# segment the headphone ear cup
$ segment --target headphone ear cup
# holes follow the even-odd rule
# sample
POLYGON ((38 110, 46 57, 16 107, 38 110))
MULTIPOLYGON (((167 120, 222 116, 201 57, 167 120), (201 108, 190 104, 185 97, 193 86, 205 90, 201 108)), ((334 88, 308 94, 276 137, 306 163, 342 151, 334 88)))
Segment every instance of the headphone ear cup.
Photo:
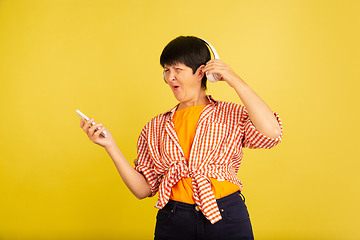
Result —
POLYGON ((208 81, 212 82, 216 82, 217 81, 214 77, 213 74, 208 74, 210 75, 206 75, 208 80, 208 81))
POLYGON ((214 73, 210 73, 212 74, 206 75, 208 80, 208 81, 212 82, 216 82, 220 80, 222 77, 220 74, 214 73))
POLYGON ((206 76, 210 83, 211 82, 216 82, 216 81, 213 75, 211 74, 207 75, 206 76))

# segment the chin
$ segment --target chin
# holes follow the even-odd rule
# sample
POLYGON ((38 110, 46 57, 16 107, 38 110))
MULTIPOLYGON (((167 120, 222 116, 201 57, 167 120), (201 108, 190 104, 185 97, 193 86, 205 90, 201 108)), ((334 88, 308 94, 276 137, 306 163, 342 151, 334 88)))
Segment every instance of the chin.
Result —
POLYGON ((174 93, 174 97, 175 97, 177 101, 182 102, 185 98, 185 96, 181 96, 181 94, 179 97, 179 94, 174 93))

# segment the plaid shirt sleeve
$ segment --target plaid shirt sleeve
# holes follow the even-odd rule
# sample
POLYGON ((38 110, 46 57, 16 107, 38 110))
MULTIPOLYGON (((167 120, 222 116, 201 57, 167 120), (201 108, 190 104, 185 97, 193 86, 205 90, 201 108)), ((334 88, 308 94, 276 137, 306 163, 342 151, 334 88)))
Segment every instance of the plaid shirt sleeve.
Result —
POLYGON ((243 140, 242 147, 246 148, 245 147, 253 149, 257 149, 262 148, 269 149, 275 146, 282 141, 283 129, 281 120, 278 114, 274 112, 274 114, 279 124, 281 131, 280 136, 274 139, 268 137, 260 133, 255 127, 251 121, 247 111, 244 107, 242 116, 242 123, 244 127, 244 131, 245 131, 243 140))
POLYGON ((134 169, 143 174, 150 186, 151 191, 151 195, 148 197, 151 197, 155 195, 158 191, 159 186, 161 179, 156 173, 154 169, 154 163, 149 152, 147 138, 146 139, 147 129, 145 125, 139 137, 137 145, 138 157, 138 165, 134 169))

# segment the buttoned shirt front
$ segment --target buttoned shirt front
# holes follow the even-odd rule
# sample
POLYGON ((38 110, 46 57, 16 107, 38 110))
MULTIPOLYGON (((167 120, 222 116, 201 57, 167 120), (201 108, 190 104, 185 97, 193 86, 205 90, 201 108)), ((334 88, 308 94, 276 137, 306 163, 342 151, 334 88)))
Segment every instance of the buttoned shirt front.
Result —
POLYGON ((232 172, 233 167, 238 172, 243 156, 242 148, 272 148, 280 142, 282 137, 282 124, 278 114, 274 113, 281 128, 281 135, 275 139, 269 138, 257 131, 250 119, 247 111, 244 106, 229 102, 216 101, 209 96, 210 102, 203 110, 198 122, 188 162, 186 161, 176 133, 172 119, 177 107, 155 117, 143 128, 138 140, 138 165, 134 168, 143 174, 150 185, 152 197, 158 192, 158 200, 155 206, 160 209, 164 207, 169 200, 172 187, 182 178, 190 177, 192 181, 195 203, 212 224, 222 219, 218 208, 215 197, 211 189, 210 177, 219 180, 226 180, 235 184, 242 190, 242 183, 232 172))

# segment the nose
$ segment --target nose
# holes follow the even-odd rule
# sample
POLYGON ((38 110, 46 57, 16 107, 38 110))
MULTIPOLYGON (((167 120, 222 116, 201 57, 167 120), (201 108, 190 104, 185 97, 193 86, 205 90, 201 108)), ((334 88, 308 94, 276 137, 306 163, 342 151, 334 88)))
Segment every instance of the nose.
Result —
POLYGON ((165 82, 168 83, 168 81, 174 81, 176 79, 175 76, 174 72, 169 70, 170 71, 166 72, 164 70, 163 75, 163 77, 165 82))

